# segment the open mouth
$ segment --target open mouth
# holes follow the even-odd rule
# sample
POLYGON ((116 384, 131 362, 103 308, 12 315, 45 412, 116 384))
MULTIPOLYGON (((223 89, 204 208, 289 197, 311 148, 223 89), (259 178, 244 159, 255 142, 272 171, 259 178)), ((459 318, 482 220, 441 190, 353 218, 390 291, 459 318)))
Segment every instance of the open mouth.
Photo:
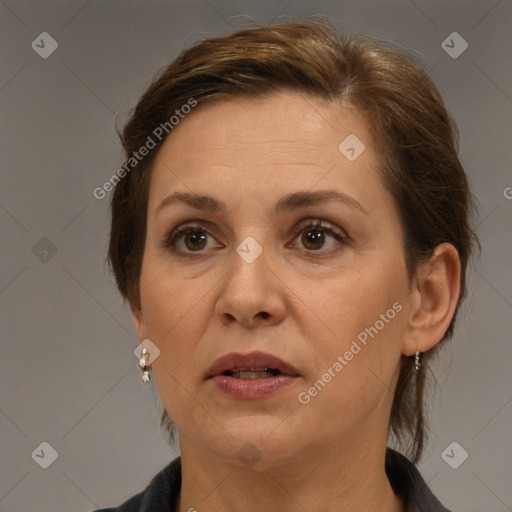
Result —
POLYGON ((244 379, 258 379, 271 377, 282 374, 279 370, 275 369, 265 368, 258 368, 260 369, 242 370, 227 370, 222 374, 233 378, 244 379))
POLYGON ((272 355, 256 352, 247 355, 239 354, 230 354, 218 360, 210 369, 210 379, 219 391, 228 397, 241 400, 262 399, 294 385, 300 378, 299 373, 289 364, 272 355))

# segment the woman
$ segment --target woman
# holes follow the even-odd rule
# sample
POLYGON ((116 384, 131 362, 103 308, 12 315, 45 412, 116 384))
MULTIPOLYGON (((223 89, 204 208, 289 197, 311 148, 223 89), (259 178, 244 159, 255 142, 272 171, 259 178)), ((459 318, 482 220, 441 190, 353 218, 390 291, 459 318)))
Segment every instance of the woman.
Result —
POLYGON ((475 237, 469 223, 471 197, 466 177, 457 155, 456 129, 432 80, 400 53, 367 37, 340 37, 333 29, 318 22, 304 21, 238 32, 228 37, 205 40, 182 53, 153 83, 140 100, 121 137, 127 155, 112 198, 112 223, 109 256, 120 292, 130 305, 141 346, 140 368, 146 384, 152 370, 165 410, 162 421, 179 432, 181 455, 155 476, 146 489, 111 511, 216 511, 247 510, 404 512, 447 510, 433 495, 415 467, 426 441, 425 394, 429 363, 441 344, 452 336, 457 310, 464 296, 467 263, 475 237), (390 436, 405 448, 411 460, 387 447, 390 436))

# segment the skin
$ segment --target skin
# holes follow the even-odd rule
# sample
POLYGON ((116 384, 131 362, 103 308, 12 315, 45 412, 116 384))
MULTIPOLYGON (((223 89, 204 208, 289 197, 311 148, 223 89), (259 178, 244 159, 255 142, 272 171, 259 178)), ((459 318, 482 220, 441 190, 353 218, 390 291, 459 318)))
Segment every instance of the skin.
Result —
POLYGON ((401 223, 393 200, 378 173, 378 161, 364 118, 354 109, 285 90, 258 100, 231 99, 199 106, 176 126, 157 154, 150 185, 146 241, 140 284, 140 308, 131 306, 139 341, 149 338, 162 352, 151 366, 163 404, 179 429, 183 479, 177 510, 246 511, 403 511, 403 502, 393 493, 384 469, 389 417, 401 356, 427 351, 440 341, 453 315, 459 293, 460 265, 456 250, 449 243, 438 246, 431 260, 419 267, 412 281, 407 280, 401 223), (206 376, 210 365, 223 354, 257 350, 274 354, 296 367, 301 375, 292 386, 259 400, 242 400, 223 396, 206 376), (308 390, 349 348, 360 333, 377 322, 397 302, 403 307, 308 404, 299 403, 298 394, 308 390), (330 200, 275 215, 272 208, 286 193, 335 189, 360 203, 365 212, 347 204, 330 200), (227 203, 225 213, 202 212, 178 201, 156 211, 163 199, 176 191, 202 193, 227 203), (175 245, 182 255, 171 252, 162 243, 174 228, 189 221, 205 221, 204 244, 180 238, 175 245), (350 133, 365 143, 365 150, 351 162, 337 148, 350 133), (345 236, 342 243, 327 232, 318 242, 306 235, 317 228, 297 230, 319 219, 345 236), (250 235, 264 250, 251 264, 240 257, 235 248, 250 235), (260 458, 252 467, 236 455, 244 446, 260 458))

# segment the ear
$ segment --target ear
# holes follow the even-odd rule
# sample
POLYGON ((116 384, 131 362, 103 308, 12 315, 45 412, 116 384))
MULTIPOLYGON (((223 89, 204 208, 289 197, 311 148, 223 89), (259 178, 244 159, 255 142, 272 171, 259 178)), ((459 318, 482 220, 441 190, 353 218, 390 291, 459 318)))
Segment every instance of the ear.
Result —
MULTIPOLYGON (((141 308, 139 308, 135 305, 131 305, 131 309, 132 317, 137 334, 137 337, 140 344, 149 337, 146 335, 147 331, 143 313, 141 308)), ((151 364, 148 364, 147 368, 151 369, 152 368, 151 364)))
POLYGON ((431 258, 419 267, 413 280, 407 329, 401 354, 412 357, 417 351, 425 352, 432 348, 442 339, 452 320, 460 294, 460 279, 461 267, 458 252, 452 244, 442 243, 436 247, 431 258))
POLYGON ((132 317, 139 342, 141 342, 148 337, 147 335, 147 331, 143 313, 142 308, 138 308, 136 305, 131 305, 131 311, 132 317))

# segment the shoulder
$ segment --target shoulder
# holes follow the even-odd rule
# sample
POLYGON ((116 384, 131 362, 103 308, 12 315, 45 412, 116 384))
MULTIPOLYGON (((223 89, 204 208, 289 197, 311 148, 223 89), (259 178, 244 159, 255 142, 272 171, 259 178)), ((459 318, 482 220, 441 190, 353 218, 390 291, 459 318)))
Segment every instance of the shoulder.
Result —
POLYGON ((177 457, 157 474, 152 479, 146 488, 141 492, 133 496, 117 507, 98 509, 93 512, 173 512, 181 487, 181 458, 177 457))
POLYGON ((145 492, 145 490, 127 500, 122 504, 117 507, 113 508, 106 508, 98 509, 92 512, 139 512, 141 504, 142 499, 145 492))
POLYGON ((403 499, 405 506, 405 512, 449 512, 434 495, 429 488, 415 465, 404 456, 388 447, 386 454, 386 472, 394 492, 403 499))

